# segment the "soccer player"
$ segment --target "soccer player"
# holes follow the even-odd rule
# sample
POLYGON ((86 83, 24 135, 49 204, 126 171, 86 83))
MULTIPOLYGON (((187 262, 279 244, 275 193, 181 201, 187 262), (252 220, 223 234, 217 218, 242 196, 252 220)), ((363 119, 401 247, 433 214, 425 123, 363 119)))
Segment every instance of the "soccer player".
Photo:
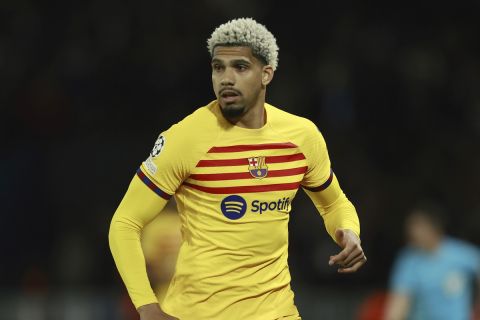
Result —
POLYGON ((142 320, 164 319, 300 319, 290 285, 290 276, 288 264, 288 224, 292 201, 300 186, 309 195, 323 218, 328 233, 343 249, 336 255, 330 257, 329 264, 339 266, 339 273, 356 272, 366 261, 359 239, 360 228, 355 208, 343 193, 332 170, 325 142, 317 127, 309 120, 285 112, 265 102, 266 88, 271 81, 278 64, 278 49, 275 38, 264 26, 251 19, 231 20, 214 30, 208 42, 211 59, 213 88, 217 99, 200 108, 161 134, 147 160, 142 163, 131 183, 112 220, 109 235, 111 251, 123 280, 142 320), (141 229, 158 214, 173 195, 176 199, 182 223, 182 242, 174 275, 161 308, 149 284, 140 243, 141 229))
POLYGON ((448 237, 444 234, 444 215, 443 210, 438 204, 425 202, 417 205, 411 212, 406 221, 406 233, 410 245, 401 252, 395 264, 391 281, 391 291, 385 314, 385 320, 423 319, 428 320, 464 320, 471 319, 474 283, 480 284, 480 251, 475 247, 465 242, 448 237))

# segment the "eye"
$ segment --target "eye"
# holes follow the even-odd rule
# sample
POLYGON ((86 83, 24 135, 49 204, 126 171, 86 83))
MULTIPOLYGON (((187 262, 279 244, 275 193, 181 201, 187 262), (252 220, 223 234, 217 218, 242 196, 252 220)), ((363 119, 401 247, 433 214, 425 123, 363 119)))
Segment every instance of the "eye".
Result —
POLYGON ((236 69, 240 71, 244 71, 248 69, 248 65, 244 64, 238 64, 236 67, 236 69))
POLYGON ((213 64, 212 67, 213 70, 217 72, 221 71, 223 68, 223 66, 219 64, 213 64))

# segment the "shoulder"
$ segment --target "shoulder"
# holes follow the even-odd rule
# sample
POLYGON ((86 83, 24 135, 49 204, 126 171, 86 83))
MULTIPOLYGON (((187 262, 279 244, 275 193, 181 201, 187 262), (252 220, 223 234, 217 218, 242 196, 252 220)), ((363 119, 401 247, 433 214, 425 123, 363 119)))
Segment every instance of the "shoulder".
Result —
POLYGON ((293 114, 274 106, 270 104, 266 103, 267 113, 272 116, 272 122, 277 125, 282 125, 296 127, 302 127, 306 126, 309 128, 316 128, 316 125, 310 120, 304 117, 293 114))
POLYGON ((478 256, 480 253, 480 249, 475 246, 467 242, 462 240, 449 237, 447 237, 444 241, 443 247, 446 249, 450 252, 455 252, 456 254, 461 253, 465 254, 465 256, 478 256))
POLYGON ((150 155, 154 160, 159 161, 162 159, 178 159, 178 158, 195 160, 196 155, 206 150, 209 146, 217 137, 219 133, 216 115, 212 111, 209 105, 198 108, 189 115, 160 134, 157 139, 153 149, 150 155), (163 157, 156 157, 162 152, 163 157))
POLYGON ((217 125, 217 119, 215 115, 212 111, 211 104, 204 106, 197 109, 192 113, 177 123, 173 125, 166 131, 171 135, 175 135, 177 137, 175 138, 193 140, 200 138, 205 135, 213 135, 211 134, 217 130, 214 130, 217 125))
POLYGON ((410 247, 406 247, 402 249, 401 249, 397 256, 395 263, 396 263, 397 267, 403 268, 413 266, 421 257, 418 252, 418 251, 410 247))
POLYGON ((395 261, 390 277, 390 285, 393 291, 398 292, 409 293, 415 288, 418 278, 418 267, 421 262, 419 259, 421 259, 420 255, 413 248, 407 247, 400 251, 395 261))
POLYGON ((422 264, 422 259, 418 252, 410 247, 407 247, 400 250, 394 262, 392 271, 391 275, 393 282, 396 286, 403 286, 402 282, 406 280, 411 280, 414 276, 416 272, 416 268, 422 264))
POLYGON ((293 139, 294 139, 300 142, 304 142, 313 139, 323 138, 317 126, 314 122, 309 119, 288 112, 280 109, 270 104, 266 104, 267 112, 267 116, 271 116, 271 124, 275 130, 279 131, 293 139))
POLYGON ((169 128, 161 133, 159 137, 165 145, 173 146, 176 151, 186 151, 190 152, 196 150, 200 150, 205 147, 205 144, 209 144, 216 139, 220 132, 217 117, 213 112, 210 104, 199 108, 189 115, 180 121, 174 124, 169 128))

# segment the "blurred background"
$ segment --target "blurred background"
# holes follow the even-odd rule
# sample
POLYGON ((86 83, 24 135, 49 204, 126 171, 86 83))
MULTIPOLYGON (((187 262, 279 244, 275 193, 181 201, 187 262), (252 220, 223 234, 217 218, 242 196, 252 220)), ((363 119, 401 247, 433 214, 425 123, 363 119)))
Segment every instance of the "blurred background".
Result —
MULTIPOLYGON (((352 1, 304 2, 210 0, 194 1, 61 1, 5 0, 0 2, 0 133, 2 137, 0 193, 0 319, 136 319, 108 248, 107 236, 110 220, 139 164, 146 158, 159 133, 214 98, 206 41, 215 27, 235 17, 252 17, 269 27, 280 46, 279 67, 268 90, 267 102, 315 121, 327 140, 334 169, 347 195, 357 207, 362 225, 362 240, 369 262, 357 275, 338 275, 328 264, 328 256, 338 250, 325 231, 322 220, 302 191, 293 203, 290 226, 290 265, 297 304, 304 319, 315 319, 320 313, 324 319, 354 319, 366 300, 386 290, 393 260, 404 243, 403 219, 414 202, 423 198, 433 199, 446 208, 452 218, 446 231, 479 246, 480 236, 480 5, 478 1, 418 3, 411 7, 398 3, 361 3, 352 1)), ((168 242, 175 244, 174 234, 168 242)))

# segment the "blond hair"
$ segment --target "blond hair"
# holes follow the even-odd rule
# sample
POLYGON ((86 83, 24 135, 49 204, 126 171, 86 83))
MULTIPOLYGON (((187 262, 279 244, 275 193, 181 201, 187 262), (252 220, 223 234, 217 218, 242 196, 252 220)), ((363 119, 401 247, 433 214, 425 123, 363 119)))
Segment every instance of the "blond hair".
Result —
POLYGON ((278 53, 279 49, 276 43, 276 39, 271 32, 267 30, 265 26, 257 22, 251 18, 241 18, 232 20, 216 28, 207 41, 209 51, 211 56, 213 56, 213 52, 216 46, 223 45, 231 45, 247 46, 251 48, 254 55, 261 58, 266 64, 271 65, 274 71, 278 66, 278 53))

